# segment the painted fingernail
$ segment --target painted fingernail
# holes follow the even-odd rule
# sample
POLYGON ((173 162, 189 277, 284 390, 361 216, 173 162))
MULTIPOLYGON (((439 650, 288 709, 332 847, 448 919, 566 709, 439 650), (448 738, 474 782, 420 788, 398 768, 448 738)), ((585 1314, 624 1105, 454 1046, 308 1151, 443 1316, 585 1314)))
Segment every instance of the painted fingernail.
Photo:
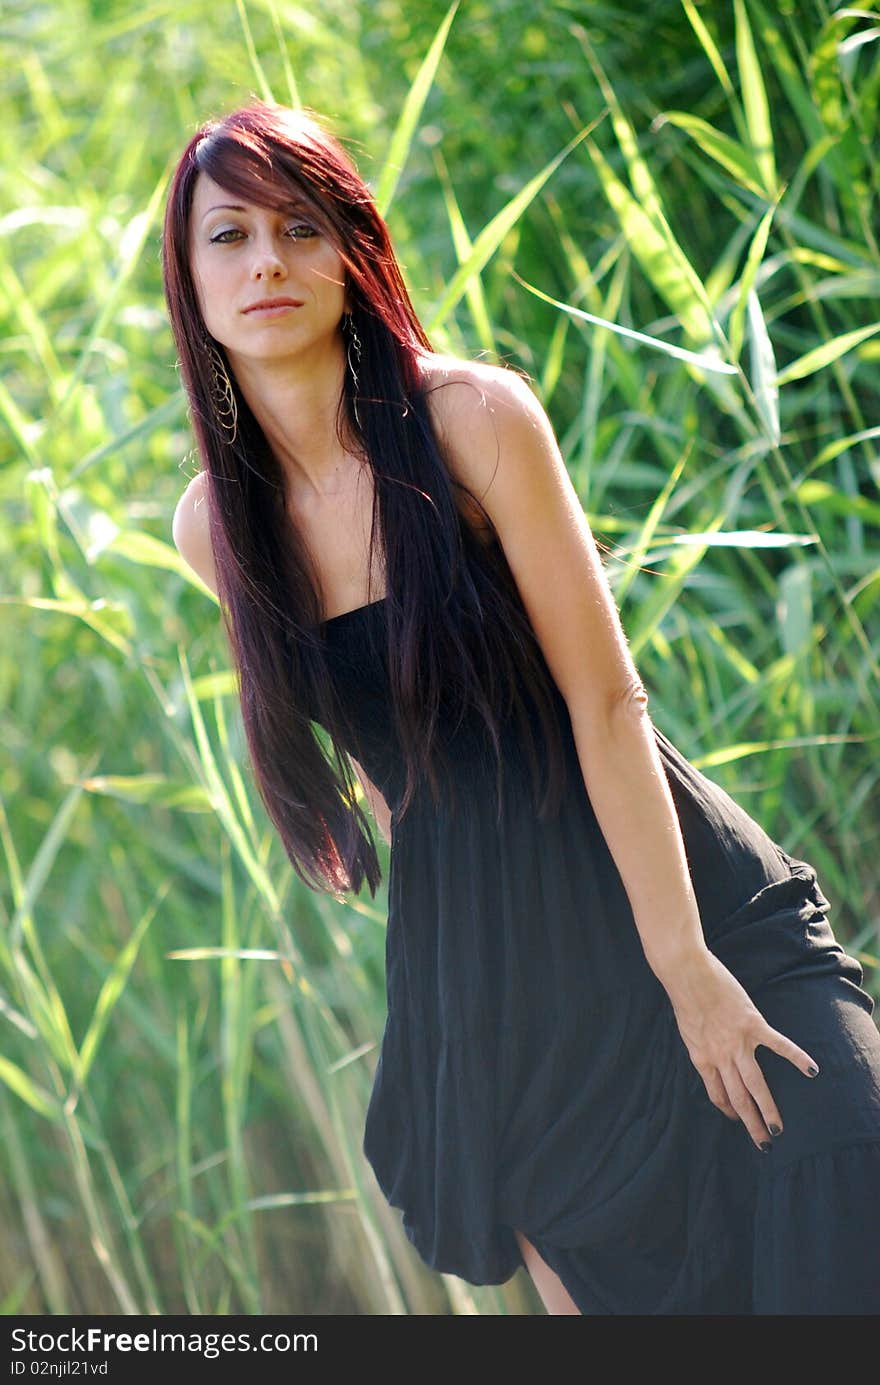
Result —
POLYGON ((818 1075, 818 1069, 815 1065, 811 1065, 808 1069, 808 1074, 810 1077, 814 1077, 818 1075))
POLYGON ((771 1135, 775 1137, 781 1135, 781 1127, 775 1124, 770 1124, 768 1127, 771 1135))
POLYGON ((772 1146, 769 1141, 759 1143, 759 1149, 763 1152, 770 1152, 772 1146))

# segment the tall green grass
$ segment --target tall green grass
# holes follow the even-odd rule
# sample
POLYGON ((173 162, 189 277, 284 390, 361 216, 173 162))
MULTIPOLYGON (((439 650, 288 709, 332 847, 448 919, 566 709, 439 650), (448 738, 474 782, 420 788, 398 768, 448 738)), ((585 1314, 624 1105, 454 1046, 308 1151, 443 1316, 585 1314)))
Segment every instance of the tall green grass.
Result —
POLYGON ((179 561, 170 540, 171 511, 195 462, 161 299, 157 230, 171 163, 199 119, 258 94, 308 104, 330 116, 353 147, 391 225, 417 306, 438 348, 525 366, 550 412, 591 524, 609 548, 607 567, 658 724, 789 850, 817 865, 839 938, 864 962, 867 987, 878 997, 878 602, 880 278, 877 244, 878 29, 865 12, 813 4, 625 7, 464 0, 458 5, 327 1, 307 11, 278 0, 160 0, 148 7, 70 0, 35 6, 17 1, 5 10, 0 228, 2 492, 0 844, 7 873, 0 914, 0 1300, 6 1313, 529 1313, 542 1310, 525 1272, 498 1289, 427 1272, 377 1190, 359 1144, 384 1013, 384 898, 319 898, 296 881, 254 793, 215 602, 179 561))

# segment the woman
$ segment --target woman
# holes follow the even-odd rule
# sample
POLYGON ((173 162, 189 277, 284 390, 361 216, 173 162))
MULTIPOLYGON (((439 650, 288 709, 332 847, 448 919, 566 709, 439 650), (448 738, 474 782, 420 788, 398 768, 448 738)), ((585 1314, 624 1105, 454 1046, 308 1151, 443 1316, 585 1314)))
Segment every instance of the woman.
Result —
POLYGON ((169 197, 163 242, 166 295, 203 468, 178 503, 172 532, 184 558, 217 591, 241 684, 242 715, 258 787, 297 873, 314 888, 375 891, 381 872, 351 773, 353 767, 391 847, 387 955, 388 1016, 365 1127, 364 1153, 426 1263, 479 1284, 503 1282, 525 1263, 550 1313, 877 1312, 878 1184, 880 1180, 880 1041, 859 964, 834 939, 813 867, 786 854, 729 796, 691 765, 653 724, 593 539, 542 408, 516 372, 434 355, 414 312, 381 217, 349 157, 313 115, 258 104, 206 125, 184 150, 169 197), (329 759, 312 723, 329 732, 329 759))

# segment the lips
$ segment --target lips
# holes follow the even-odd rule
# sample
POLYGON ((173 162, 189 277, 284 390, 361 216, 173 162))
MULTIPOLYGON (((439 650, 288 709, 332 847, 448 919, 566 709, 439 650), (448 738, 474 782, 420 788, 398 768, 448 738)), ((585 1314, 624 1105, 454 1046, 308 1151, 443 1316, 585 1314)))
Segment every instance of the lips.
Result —
POLYGON ((246 314, 258 312, 269 312, 286 308, 297 308, 302 306, 302 301, 286 297, 277 297, 258 301, 242 310, 246 314))

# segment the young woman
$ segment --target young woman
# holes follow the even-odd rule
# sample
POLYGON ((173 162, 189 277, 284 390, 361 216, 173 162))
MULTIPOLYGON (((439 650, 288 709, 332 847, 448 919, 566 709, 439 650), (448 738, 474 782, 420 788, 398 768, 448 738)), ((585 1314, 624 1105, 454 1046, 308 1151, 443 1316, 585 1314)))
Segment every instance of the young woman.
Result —
POLYGON ((426 1264, 478 1284, 502 1283, 525 1263, 550 1313, 864 1313, 880 1311, 880 1040, 860 965, 836 943, 814 867, 784 852, 728 794, 692 766, 653 723, 594 541, 543 409, 517 372, 435 355, 414 312, 383 222, 351 159, 314 114, 257 104, 205 125, 185 148, 170 191, 164 233, 165 290, 202 464, 177 506, 172 533, 185 559, 217 592, 240 682, 243 721, 257 784, 295 870, 313 888, 375 892, 381 870, 352 769, 391 848, 387 945, 388 1016, 367 1117, 363 1151, 426 1264))

